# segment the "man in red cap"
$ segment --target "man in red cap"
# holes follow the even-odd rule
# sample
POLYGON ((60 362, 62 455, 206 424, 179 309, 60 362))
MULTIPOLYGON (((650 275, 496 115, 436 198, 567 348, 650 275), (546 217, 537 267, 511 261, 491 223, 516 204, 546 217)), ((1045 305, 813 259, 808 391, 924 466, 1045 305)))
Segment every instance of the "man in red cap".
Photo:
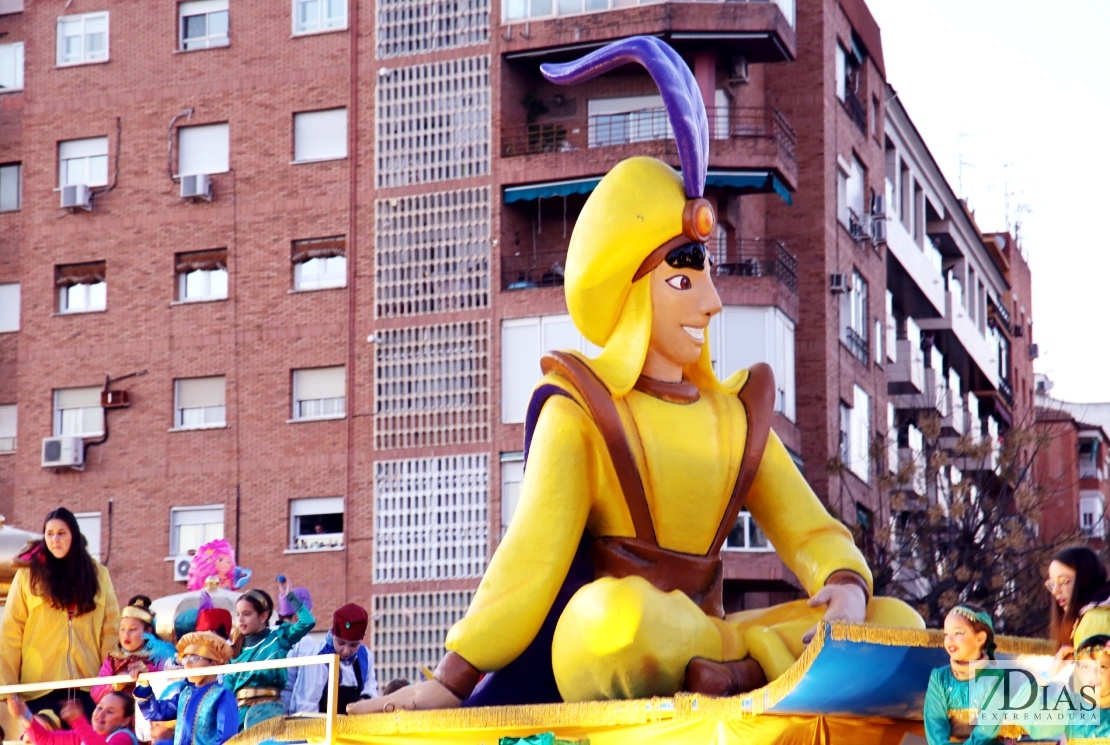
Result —
MULTIPOLYGON (((378 687, 374 669, 373 653, 363 644, 369 620, 367 612, 361 605, 350 603, 335 610, 332 626, 323 644, 303 656, 338 653, 340 660, 340 667, 338 699, 338 712, 344 713, 348 704, 378 695, 378 687)), ((322 712, 326 710, 327 694, 327 668, 321 664, 302 668, 296 680, 290 705, 290 713, 322 712)))

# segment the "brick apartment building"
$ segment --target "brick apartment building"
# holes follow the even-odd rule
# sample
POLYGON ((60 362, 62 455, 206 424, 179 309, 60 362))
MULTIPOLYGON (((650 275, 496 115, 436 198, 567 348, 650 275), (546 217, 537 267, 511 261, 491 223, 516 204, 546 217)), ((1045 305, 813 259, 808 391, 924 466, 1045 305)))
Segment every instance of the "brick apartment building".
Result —
MULTIPOLYGON (((554 87, 538 73, 542 61, 565 61, 618 38, 638 33, 662 35, 690 64, 707 103, 712 138, 707 190, 722 223, 712 244, 723 311, 709 332, 720 374, 763 359, 775 367, 779 390, 775 427, 821 498, 848 523, 886 517, 876 436, 912 448, 915 404, 898 396, 944 390, 967 428, 994 435, 1009 424, 1032 376, 996 354, 1031 309, 1012 241, 981 236, 886 86, 879 30, 862 0, 631 3, 590 0, 527 0, 448 2, 309 0, 75 0, 64 7, 0 0, 0 509, 11 523, 35 530, 46 510, 63 503, 75 511, 122 594, 177 592, 189 550, 217 535, 229 537, 263 589, 281 572, 312 590, 321 616, 348 599, 372 605, 380 678, 407 675, 438 658, 444 632, 463 611, 514 508, 521 475, 524 410, 543 349, 588 346, 566 317, 561 268, 573 223, 593 185, 619 160, 637 153, 679 164, 657 91, 645 72, 628 67, 579 87, 554 87), (915 245, 932 274, 919 274, 909 249, 915 245), (928 336, 935 347, 927 370, 921 345, 928 336), (914 158, 893 155, 909 136, 914 158)), ((792 578, 743 514, 726 553, 726 601, 734 610, 796 595, 792 578)))
POLYGON ((1038 375, 1036 383, 1036 427, 1045 437, 1043 446, 1038 452, 1034 465, 1037 483, 1043 485, 1052 497, 1041 517, 1041 533, 1047 540, 1076 535, 1086 538, 1091 545, 1102 548, 1106 545, 1107 529, 1107 507, 1110 503, 1110 403, 1083 404, 1063 401, 1052 396, 1052 381, 1045 376, 1038 375))

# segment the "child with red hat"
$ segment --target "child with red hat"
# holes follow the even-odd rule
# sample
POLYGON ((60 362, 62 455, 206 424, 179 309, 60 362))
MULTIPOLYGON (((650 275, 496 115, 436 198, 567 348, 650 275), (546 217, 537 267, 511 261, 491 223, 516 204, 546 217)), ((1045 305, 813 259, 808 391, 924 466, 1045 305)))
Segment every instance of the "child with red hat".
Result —
MULTIPOLYGON (((378 687, 374 669, 373 653, 363 643, 369 620, 367 611, 360 605, 350 603, 335 610, 332 626, 323 644, 305 656, 324 654, 339 654, 340 666, 338 700, 340 713, 345 712, 348 704, 378 695, 378 687)), ((296 680, 289 713, 322 712, 326 710, 327 694, 327 668, 321 664, 302 668, 296 680)))
POLYGON ((198 612, 196 631, 185 634, 177 643, 179 659, 185 669, 197 672, 188 676, 184 685, 167 698, 159 699, 153 698, 153 690, 146 686, 136 687, 135 696, 144 715, 151 721, 176 721, 174 742, 178 745, 220 745, 235 735, 238 729, 238 707, 234 694, 217 681, 217 676, 206 674, 205 668, 227 664, 233 652, 229 639, 233 618, 228 610, 221 608, 207 608, 198 612))

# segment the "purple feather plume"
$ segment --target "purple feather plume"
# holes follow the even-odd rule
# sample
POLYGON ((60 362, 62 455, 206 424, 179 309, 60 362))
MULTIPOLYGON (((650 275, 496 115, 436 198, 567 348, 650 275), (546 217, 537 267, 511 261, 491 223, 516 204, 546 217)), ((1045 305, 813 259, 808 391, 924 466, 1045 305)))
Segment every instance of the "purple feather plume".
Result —
POLYGON ((687 198, 703 197, 708 162, 709 134, 706 111, 699 87, 690 69, 678 54, 666 43, 655 37, 637 36, 612 43, 577 60, 563 64, 545 63, 539 68, 546 78, 555 83, 569 85, 583 82, 628 63, 639 63, 649 72, 660 91, 677 143, 682 169, 682 175, 687 198))

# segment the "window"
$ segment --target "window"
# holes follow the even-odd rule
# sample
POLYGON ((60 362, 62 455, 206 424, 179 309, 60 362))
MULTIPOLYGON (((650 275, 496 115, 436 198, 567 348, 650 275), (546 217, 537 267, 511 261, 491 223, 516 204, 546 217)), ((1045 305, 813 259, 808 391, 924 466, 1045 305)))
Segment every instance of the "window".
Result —
POLYGON ((0 405, 0 453, 10 453, 16 451, 17 419, 17 404, 7 404, 5 405, 0 405))
POLYGON ((642 96, 588 100, 588 147, 598 147, 662 139, 670 140, 673 136, 669 120, 660 95, 642 96))
POLYGON ((747 510, 741 510, 736 523, 729 534, 724 547, 725 550, 748 551, 762 551, 767 552, 774 551, 773 546, 747 510))
POLYGON ((0 285, 0 333, 18 331, 20 327, 20 283, 6 283, 0 285))
POLYGON ((58 313, 78 313, 102 311, 106 310, 106 262, 94 262, 90 263, 58 266, 55 272, 55 282, 58 293, 58 313))
POLYGON ((540 368, 541 357, 549 350, 571 349, 583 352, 592 357, 599 353, 599 348, 589 343, 575 327, 568 314, 503 320, 501 333, 502 345, 501 366, 501 421, 505 423, 524 422, 533 387, 542 376, 540 368))
POLYGON ((347 23, 347 0, 293 0, 293 33, 298 34, 346 28, 347 23))
POLYGON ((345 254, 346 241, 344 235, 327 238, 307 239, 294 241, 292 245, 292 261, 294 273, 294 290, 315 290, 347 286, 347 266, 345 254))
POLYGON ((1105 536, 1104 509, 1100 492, 1087 492, 1080 495, 1080 528, 1087 536, 1101 538, 1105 536))
POLYGON ((346 371, 345 366, 293 370, 293 420, 339 418, 345 416, 346 371))
POLYGON ((501 469, 501 536, 503 537, 512 519, 519 501, 524 472, 524 455, 522 451, 502 453, 500 457, 501 469))
POLYGON ((57 21, 57 49, 56 62, 58 66, 62 66, 104 61, 109 58, 109 12, 99 12, 80 15, 60 17, 57 21))
POLYGON ((105 186, 108 182, 108 137, 97 137, 84 139, 59 142, 59 187, 81 183, 90 186, 105 186))
POLYGON ((344 107, 328 110, 294 113, 294 162, 306 162, 344 158, 347 157, 347 111, 344 107))
POLYGON ((841 340, 858 360, 865 365, 869 364, 868 316, 868 284, 858 270, 853 270, 851 287, 849 291, 841 295, 841 340))
POLYGON ((90 387, 58 389, 54 391, 54 436, 68 435, 84 437, 98 436, 103 434, 104 416, 100 403, 101 387, 94 386, 90 387))
POLYGON ((0 44, 0 93, 13 91, 22 90, 24 82, 24 42, 0 44))
POLYGON ((841 219, 843 223, 847 226, 854 237, 863 233, 863 220, 866 213, 864 199, 866 178, 864 166, 854 155, 849 165, 844 183, 844 197, 841 219))
POLYGON ((226 122, 178 128, 179 159, 178 166, 178 175, 209 174, 225 173, 229 171, 229 126, 226 122))
POLYGON ((228 0, 194 0, 186 2, 181 2, 178 6, 180 37, 180 49, 185 51, 227 46, 229 42, 228 34, 229 24, 228 0))
POLYGON ((290 550, 318 550, 342 548, 344 544, 344 510, 342 497, 292 499, 290 505, 290 550))
POLYGON ((721 380, 740 369, 750 367, 755 363, 764 362, 770 365, 774 374, 776 387, 775 411, 795 422, 796 410, 795 362, 795 325, 780 309, 764 306, 725 306, 711 321, 707 338, 713 357, 714 370, 721 380))
POLYGON ((194 507, 171 507, 170 522, 171 526, 170 543, 170 556, 179 556, 193 553, 202 545, 213 540, 224 537, 224 509, 220 504, 194 507))
POLYGON ((82 513, 74 513, 81 534, 86 538, 88 553, 99 561, 103 559, 101 552, 101 512, 84 512, 82 513))
POLYGON ((222 375, 213 377, 181 379, 175 380, 175 410, 174 429, 195 429, 226 426, 225 394, 226 380, 222 375))
POLYGON ((177 254, 175 258, 175 272, 177 279, 177 301, 182 302, 196 302, 227 299, 228 290, 227 249, 215 249, 214 250, 182 253, 177 254))
POLYGON ((870 452, 871 428, 870 395, 858 385, 853 385, 853 402, 851 406, 841 402, 840 457, 845 466, 863 481, 868 482, 870 476, 871 456, 870 452))
POLYGON ((20 210, 21 206, 21 163, 0 165, 0 212, 20 210))

